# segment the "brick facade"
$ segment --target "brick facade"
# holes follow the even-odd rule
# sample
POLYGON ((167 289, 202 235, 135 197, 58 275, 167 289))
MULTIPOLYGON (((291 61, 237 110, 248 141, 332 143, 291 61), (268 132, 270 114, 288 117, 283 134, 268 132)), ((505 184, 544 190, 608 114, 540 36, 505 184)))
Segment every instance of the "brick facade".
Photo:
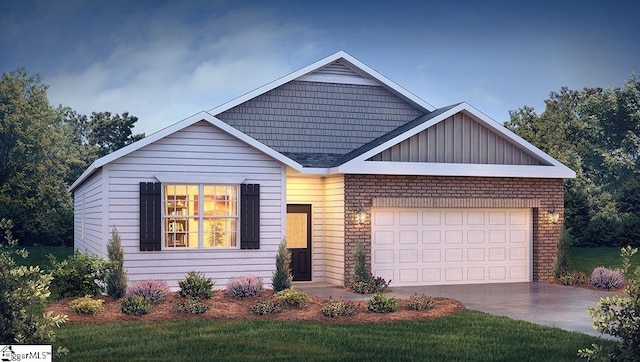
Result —
POLYGON ((345 284, 350 283, 350 273, 354 266, 353 251, 357 242, 361 241, 367 253, 369 266, 371 251, 371 208, 374 202, 388 204, 404 199, 416 201, 416 207, 424 207, 432 204, 441 207, 458 205, 462 207, 496 207, 493 205, 505 205, 497 207, 514 207, 511 205, 523 205, 517 207, 532 207, 533 223, 533 281, 545 281, 552 277, 554 264, 557 254, 557 242, 563 222, 563 179, 523 178, 471 177, 415 176, 389 175, 345 175, 345 284), (359 225, 355 222, 354 215, 361 207, 369 216, 363 225, 359 225), (553 207, 560 213, 561 217, 558 223, 552 224, 548 218, 548 210, 553 207))

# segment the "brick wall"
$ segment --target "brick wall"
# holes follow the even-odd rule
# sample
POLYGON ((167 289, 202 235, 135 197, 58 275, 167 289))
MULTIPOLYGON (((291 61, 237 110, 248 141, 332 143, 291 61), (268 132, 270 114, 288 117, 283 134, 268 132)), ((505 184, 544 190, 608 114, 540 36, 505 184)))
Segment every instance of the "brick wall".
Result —
POLYGON ((373 198, 423 198, 438 204, 456 203, 460 198, 466 206, 477 201, 477 207, 503 202, 514 205, 521 204, 534 205, 533 210, 533 281, 545 281, 552 277, 556 254, 557 242, 562 225, 563 203, 563 179, 504 178, 490 177, 451 177, 429 176, 375 175, 345 175, 345 284, 348 285, 353 267, 353 251, 357 242, 361 241, 365 248, 370 266, 371 242, 371 207, 373 198), (354 215, 361 208, 365 209, 368 216, 364 225, 359 225, 355 222, 354 215), (548 210, 553 207, 561 214, 560 222, 553 224, 548 219, 548 210))

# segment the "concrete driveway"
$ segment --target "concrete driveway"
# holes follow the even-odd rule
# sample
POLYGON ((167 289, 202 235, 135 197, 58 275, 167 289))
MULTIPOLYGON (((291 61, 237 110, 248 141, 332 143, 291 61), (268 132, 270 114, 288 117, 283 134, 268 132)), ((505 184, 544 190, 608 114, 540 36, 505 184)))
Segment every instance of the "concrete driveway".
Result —
MULTIPOLYGON (((436 297, 445 297, 455 299, 463 303, 469 309, 519 320, 523 320, 538 324, 610 339, 610 336, 601 334, 592 328, 592 319, 588 312, 588 308, 595 306, 601 297, 612 296, 616 293, 563 286, 554 284, 534 283, 515 283, 435 286, 413 287, 391 287, 389 292, 399 298, 406 298, 416 293, 436 297)), ((361 300, 369 297, 350 292, 342 288, 326 284, 308 283, 295 283, 296 287, 310 294, 326 298, 333 297, 354 300, 361 300)))

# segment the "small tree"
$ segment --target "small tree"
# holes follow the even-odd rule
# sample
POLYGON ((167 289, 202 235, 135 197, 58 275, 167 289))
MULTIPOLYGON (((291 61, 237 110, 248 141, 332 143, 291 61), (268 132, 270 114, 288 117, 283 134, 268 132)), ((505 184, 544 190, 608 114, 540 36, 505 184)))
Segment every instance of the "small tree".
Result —
POLYGON ((114 226, 111 232, 111 237, 107 245, 107 252, 110 263, 110 269, 106 277, 106 286, 107 294, 116 300, 121 298, 126 294, 127 286, 127 276, 123 266, 124 258, 124 254, 119 233, 116 227, 114 226))
POLYGON ((585 348, 578 351, 579 356, 590 360, 595 359, 618 361, 638 361, 640 354, 640 266, 636 266, 633 271, 629 260, 639 249, 628 246, 620 250, 623 261, 622 272, 626 279, 625 296, 616 295, 612 297, 601 298, 597 307, 589 308, 589 312, 594 319, 593 327, 598 331, 618 338, 618 342, 611 351, 607 351, 601 346, 593 343, 592 348, 585 348))
POLYGON ((555 279, 559 279, 562 275, 568 273, 570 266, 569 253, 568 249, 571 243, 571 240, 569 235, 563 227, 558 241, 557 252, 557 258, 553 269, 555 279))
MULTIPOLYGON (((24 258, 28 256, 26 249, 14 249, 17 244, 17 240, 13 238, 11 231, 12 221, 2 218, 0 222, 0 229, 4 234, 4 238, 0 243, 0 344, 52 344, 55 340, 54 327, 58 327, 66 321, 66 316, 54 315, 50 312, 41 316, 36 316, 30 306, 45 302, 50 295, 49 288, 52 276, 42 272, 38 266, 18 266, 13 258, 14 255, 24 258)), ((59 348, 58 353, 65 351, 59 348)))
POLYGON ((287 249, 286 244, 286 239, 283 240, 279 246, 277 255, 276 256, 276 269, 272 277, 272 285, 274 292, 278 292, 286 289, 291 288, 293 277, 291 271, 291 252, 287 249))
POLYGON ((354 259, 355 263, 351 275, 352 278, 350 287, 354 292, 362 294, 377 293, 381 293, 385 291, 392 280, 387 281, 380 277, 374 277, 367 266, 366 257, 362 244, 358 242, 354 251, 354 259))

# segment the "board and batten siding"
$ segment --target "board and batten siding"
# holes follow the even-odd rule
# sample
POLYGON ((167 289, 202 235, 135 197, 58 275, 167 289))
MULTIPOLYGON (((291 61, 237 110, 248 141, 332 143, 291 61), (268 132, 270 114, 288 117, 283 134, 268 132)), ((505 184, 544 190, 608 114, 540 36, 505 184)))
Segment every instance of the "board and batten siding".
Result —
POLYGON ((325 243, 324 247, 325 251, 325 282, 335 285, 343 286, 345 278, 344 260, 345 256, 344 248, 345 226, 345 196, 344 175, 334 175, 325 178, 324 184, 325 194, 325 243))
POLYGON ((312 208, 312 243, 311 247, 312 259, 312 282, 320 282, 324 281, 324 240, 325 236, 324 211, 324 182, 322 178, 318 177, 307 177, 291 175, 287 175, 286 199, 288 204, 311 204, 312 208))
POLYGON ((74 192, 74 249, 80 252, 92 254, 106 258, 106 245, 104 241, 106 209, 105 204, 105 180, 102 169, 99 169, 79 187, 74 192))
MULTIPOLYGON (((125 254, 124 266, 130 281, 152 280, 165 280, 175 290, 178 282, 190 271, 202 272, 213 280, 216 288, 223 288, 231 277, 246 275, 260 276, 265 284, 270 284, 278 246, 283 237, 285 170, 282 164, 230 135, 205 122, 198 122, 103 166, 108 180, 108 220, 110 226, 116 226, 120 233, 125 254), (178 183, 195 183, 192 178, 205 179, 211 183, 228 183, 228 179, 238 179, 245 183, 260 184, 260 204, 261 208, 260 231, 260 249, 254 250, 226 249, 177 249, 157 251, 139 251, 139 182, 157 182, 157 174, 168 175, 178 183)), ((109 235, 104 235, 104 243, 109 235)))
POLYGON ((445 163, 485 164, 520 165, 547 165, 547 164, 498 134, 463 112, 460 112, 440 122, 370 158, 369 161, 418 162, 445 163))

